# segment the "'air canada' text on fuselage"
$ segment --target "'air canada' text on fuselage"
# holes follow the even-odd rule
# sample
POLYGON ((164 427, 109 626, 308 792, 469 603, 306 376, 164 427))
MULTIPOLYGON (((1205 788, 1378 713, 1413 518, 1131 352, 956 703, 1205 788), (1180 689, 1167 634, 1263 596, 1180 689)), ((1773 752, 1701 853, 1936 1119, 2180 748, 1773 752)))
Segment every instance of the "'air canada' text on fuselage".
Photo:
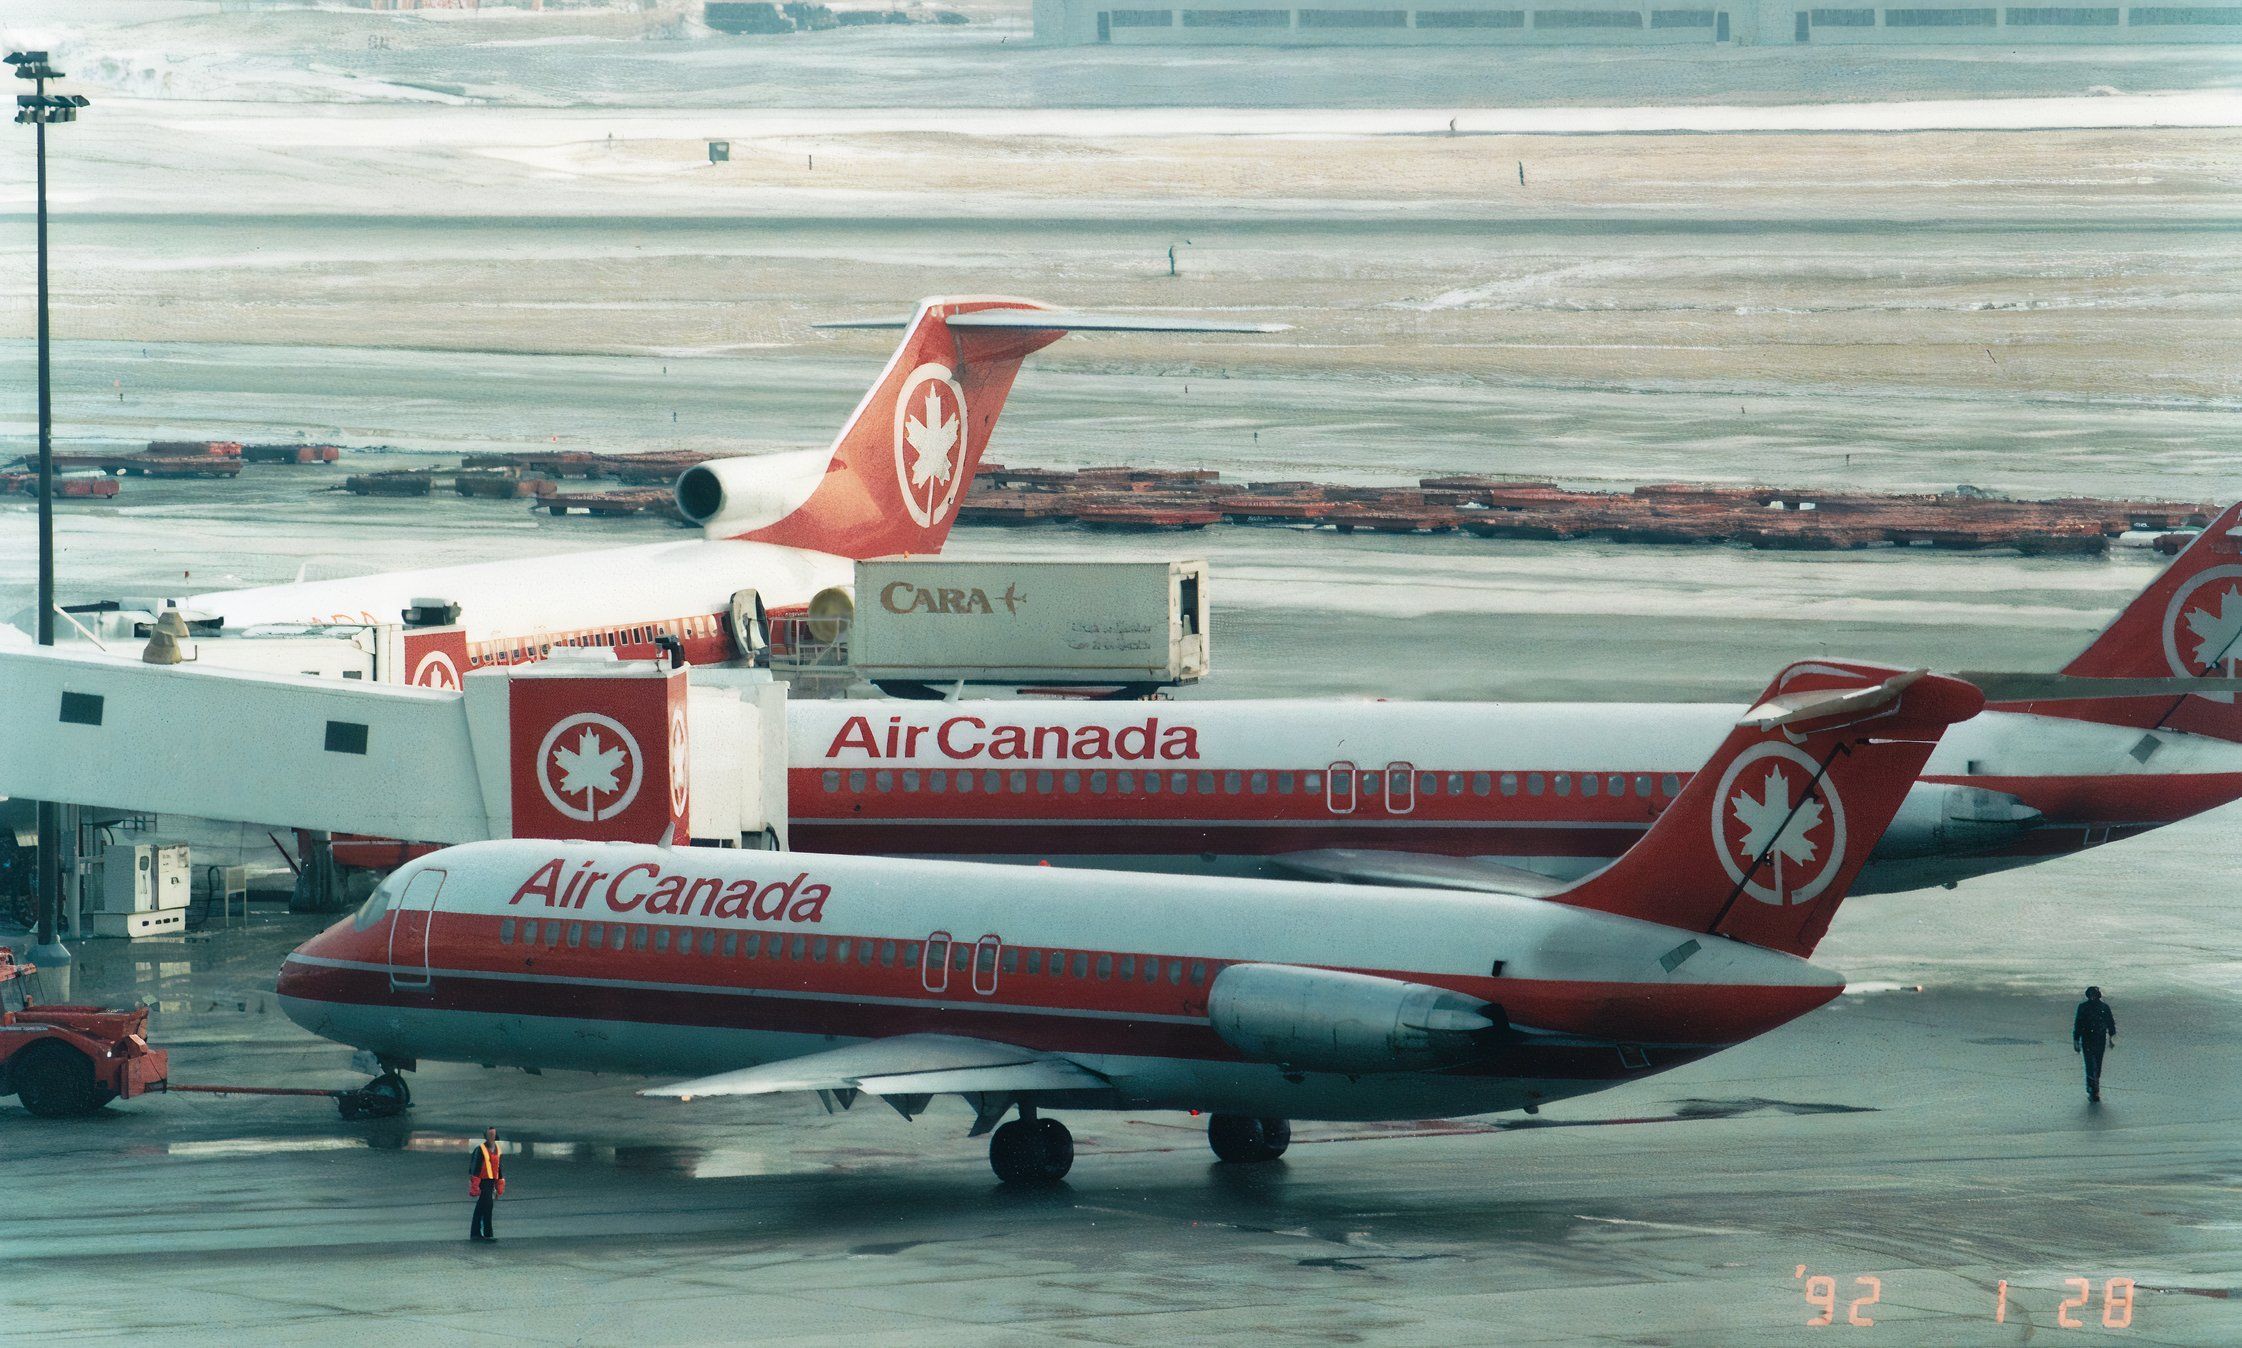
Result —
POLYGON ((1198 732, 1193 726, 1163 725, 1157 716, 1124 726, 1090 725, 1079 726, 990 724, 978 716, 954 716, 933 725, 904 725, 900 717, 890 717, 884 729, 875 728, 868 716, 849 716, 824 754, 829 760, 853 752, 872 758, 910 758, 930 751, 952 760, 1194 761, 1199 757, 1198 732))
POLYGON ((540 898, 546 908, 582 909, 595 892, 603 896, 606 908, 617 914, 641 913, 771 922, 818 923, 831 890, 827 885, 808 881, 807 873, 759 886, 753 880, 724 880, 668 872, 650 861, 633 864, 611 874, 597 869, 595 861, 580 861, 572 875, 561 858, 541 864, 509 899, 509 906, 540 898))

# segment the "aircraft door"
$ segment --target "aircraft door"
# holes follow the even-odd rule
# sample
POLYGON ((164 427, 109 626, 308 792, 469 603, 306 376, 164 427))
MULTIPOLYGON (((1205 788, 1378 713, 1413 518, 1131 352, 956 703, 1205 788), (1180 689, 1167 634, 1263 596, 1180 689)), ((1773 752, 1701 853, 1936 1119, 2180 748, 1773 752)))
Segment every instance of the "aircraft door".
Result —
POLYGON ((1386 772, 1385 798, 1387 811, 1392 814, 1407 814, 1413 812, 1415 792, 1415 771, 1412 763, 1404 761, 1389 762, 1386 772))
POLYGON ((769 619, 758 591, 752 588, 738 590, 731 596, 727 617, 728 634, 739 658, 752 660, 768 649, 770 628, 769 619))
POLYGON ((430 954, 432 919, 446 874, 445 870, 429 868, 415 874, 394 906, 389 936, 389 983, 392 990, 426 989, 430 983, 430 954))
POLYGON ((946 991, 950 969, 950 953, 953 942, 948 931, 935 931, 927 938, 921 966, 922 987, 929 992, 938 993, 946 991))
POLYGON ((976 944, 972 972, 972 985, 975 993, 982 996, 993 996, 997 989, 998 971, 1002 942, 996 934, 983 935, 976 944))
POLYGON ((1326 808, 1333 814, 1350 814, 1355 810, 1357 801, 1356 766, 1352 761, 1337 761, 1328 765, 1325 781, 1326 808))

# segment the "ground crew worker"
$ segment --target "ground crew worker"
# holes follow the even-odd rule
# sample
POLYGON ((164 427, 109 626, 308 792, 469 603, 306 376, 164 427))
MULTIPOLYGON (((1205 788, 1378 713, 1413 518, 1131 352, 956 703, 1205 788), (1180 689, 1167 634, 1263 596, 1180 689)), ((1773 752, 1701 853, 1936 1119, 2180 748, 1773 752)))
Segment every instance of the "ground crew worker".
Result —
POLYGON ((2082 1055, 2089 1102, 2100 1102, 2099 1083, 2105 1050, 2114 1043, 2116 1032, 2114 1016, 2108 1004, 2103 1001, 2100 987, 2088 987, 2074 1015, 2074 1050, 2082 1055))
POLYGON ((495 1200, 505 1191, 497 1128, 486 1127, 485 1139, 471 1152, 470 1193, 476 1200, 470 1231, 470 1240, 493 1241, 492 1218, 495 1200))

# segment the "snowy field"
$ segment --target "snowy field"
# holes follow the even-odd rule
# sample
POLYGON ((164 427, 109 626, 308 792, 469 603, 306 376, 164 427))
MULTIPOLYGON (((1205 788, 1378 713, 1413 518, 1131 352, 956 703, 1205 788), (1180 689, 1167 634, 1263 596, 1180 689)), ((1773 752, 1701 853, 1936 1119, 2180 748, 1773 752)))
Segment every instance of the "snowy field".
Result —
MULTIPOLYGON (((58 436, 71 448, 207 435, 394 447, 364 464, 504 448, 773 450, 825 443, 887 353, 883 334, 816 332, 818 320, 899 311, 926 293, 1018 293, 1069 306, 1217 311, 1292 324, 1273 338, 1072 338, 1031 363, 992 451, 1010 463, 1205 465, 1233 476, 1398 481, 1463 470, 1608 484, 1677 479, 2221 499, 2242 493, 2242 272, 2236 268, 2242 89, 2231 54, 2208 48, 1604 51, 1034 50, 1018 2, 967 7, 976 23, 757 39, 710 37, 668 10, 399 16, 337 11, 229 13, 183 0, 52 5, 0 0, 6 37, 48 43, 96 106, 55 139, 58 436)), ((1123 546, 1213 557, 1225 640, 1214 695, 1275 691, 1742 696, 1787 655, 1817 650, 2030 668, 2056 662, 2147 576, 2151 563, 1877 555, 1833 558, 1225 531, 1123 546), (1382 652, 1368 665, 1321 658, 1334 648, 1382 652)), ((130 485, 116 503, 66 515, 66 584, 93 593, 251 583, 664 536, 660 526, 546 520, 509 505, 366 503, 323 491, 320 474, 267 474, 237 487, 130 485)), ((0 244, 1 381, 29 386, 29 226, 16 215, 0 244)), ((966 530, 961 551, 1073 555, 1096 544, 1080 533, 966 530)), ((0 507, 0 606, 28 600, 30 519, 0 507)), ((27 145, 0 139, 0 201, 24 206, 27 145)), ((0 445, 29 446, 29 398, 0 405, 0 445)))

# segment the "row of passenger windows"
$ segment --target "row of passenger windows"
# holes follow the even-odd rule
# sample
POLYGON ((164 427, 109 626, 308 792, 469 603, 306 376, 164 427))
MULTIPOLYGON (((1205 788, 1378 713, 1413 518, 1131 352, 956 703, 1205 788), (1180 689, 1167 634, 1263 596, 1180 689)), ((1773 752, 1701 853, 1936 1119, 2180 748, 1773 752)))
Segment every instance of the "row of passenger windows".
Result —
MULTIPOLYGON (((1191 795, 1314 795, 1325 791, 1324 774, 1262 771, 1190 772, 1081 771, 847 770, 827 769, 821 776, 825 793, 849 792, 994 794, 1191 795)), ((1413 790, 1422 797, 1492 796, 1543 795, 1595 797, 1675 797, 1682 786, 1677 775, 1579 774, 1414 772, 1389 771, 1365 770, 1356 774, 1360 793, 1375 797, 1390 778, 1394 794, 1413 790)), ((1343 774, 1333 785, 1344 796, 1350 786, 1343 774)))
MULTIPOLYGON (((920 942, 572 920, 504 918, 500 923, 500 943, 530 947, 672 953, 738 960, 763 960, 910 969, 919 969, 927 943, 920 942)), ((1004 946, 992 942, 936 941, 935 965, 947 962, 954 971, 1019 974, 1157 983, 1204 985, 1208 975, 1207 963, 1155 956, 1004 946)))
MULTIPOLYGON (((1528 10, 1478 10, 1456 11, 1389 9, 1243 8, 1204 10, 1114 10, 1106 12, 1110 28, 1165 28, 1179 25, 1188 28, 1287 28, 1295 26, 1305 29, 1407 28, 1413 20, 1417 28, 1526 27, 1528 10)), ((1532 10, 1532 26, 1538 29, 1573 28, 1643 28, 1646 20, 1641 11, 1613 9, 1567 10, 1532 10)), ((1649 13, 1650 28, 1714 28, 1716 10, 1654 10, 1649 13)))
MULTIPOLYGON (((1194 987, 1205 985, 1209 966, 1203 961, 1188 961, 1149 955, 1098 953, 1052 949, 1005 947, 1002 952, 1003 972, 1127 982, 1182 984, 1187 976, 1194 987)), ((954 968, 965 968, 953 960, 954 968)), ((983 946, 984 958, 990 948, 983 946)))
MULTIPOLYGON (((1645 13, 1627 9, 1414 11, 1414 26, 1421 29, 1485 27, 1524 28, 1530 12, 1535 29, 1645 27, 1645 13)), ((1106 13, 1110 28, 1170 28, 1178 23, 1187 28, 1287 28, 1295 26, 1295 11, 1282 8, 1199 10, 1113 10, 1106 13)), ((2134 26, 2242 25, 2242 7, 2214 6, 2132 7, 2127 20, 2134 26)), ((1994 26, 2001 20, 1995 8, 1896 8, 1883 10, 1885 27, 1945 27, 1994 26)), ((1298 28, 1402 28, 1411 26, 1411 10, 1298 9, 1298 28)), ((2118 8, 2060 7, 2007 8, 2005 22, 2012 26, 2117 26, 2118 8)), ((1813 27, 1876 27, 1876 8, 1824 8, 1804 11, 1813 27)), ((1651 10, 1647 25, 1654 29, 1716 27, 1716 10, 1651 10)))
POLYGON ((715 618, 702 616, 608 630, 590 630, 540 636, 534 639, 507 639, 469 644, 469 667, 530 662, 548 657, 555 647, 610 648, 645 645, 664 633, 689 638, 718 636, 718 626, 715 618))
MULTIPOLYGON (((2119 26, 2119 7, 2065 7, 1954 8, 1924 9, 1889 8, 1882 11, 1885 27, 1992 27, 2003 21, 2007 26, 2119 26)), ((2242 25, 2242 6, 2232 7, 2143 7, 2130 9, 2127 20, 2134 26, 2211 25, 2242 25)), ((1813 28, 1876 27, 1878 10, 1871 8, 1817 8, 1805 12, 1813 28)))

